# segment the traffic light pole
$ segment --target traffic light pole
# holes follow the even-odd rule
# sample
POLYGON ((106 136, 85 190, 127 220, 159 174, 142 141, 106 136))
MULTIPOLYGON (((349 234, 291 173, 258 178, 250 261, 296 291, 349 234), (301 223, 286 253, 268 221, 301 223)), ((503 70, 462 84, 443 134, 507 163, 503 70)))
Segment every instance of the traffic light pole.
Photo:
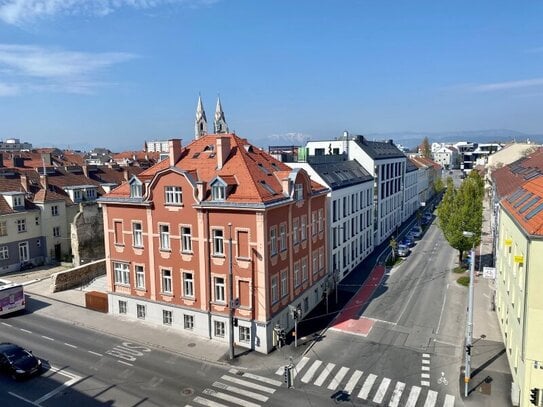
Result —
POLYGON ((465 353, 465 375, 464 379, 465 385, 465 397, 468 397, 469 389, 469 384, 471 376, 471 353, 473 341, 473 307, 474 285, 475 254, 475 249, 476 248, 472 247, 471 254, 471 261, 469 277, 468 311, 467 314, 466 340, 465 353))
POLYGON ((235 356, 234 351, 234 312, 235 314, 233 291, 233 276, 232 239, 232 224, 228 222, 229 232, 229 298, 230 302, 229 323, 229 359, 233 360, 235 356))

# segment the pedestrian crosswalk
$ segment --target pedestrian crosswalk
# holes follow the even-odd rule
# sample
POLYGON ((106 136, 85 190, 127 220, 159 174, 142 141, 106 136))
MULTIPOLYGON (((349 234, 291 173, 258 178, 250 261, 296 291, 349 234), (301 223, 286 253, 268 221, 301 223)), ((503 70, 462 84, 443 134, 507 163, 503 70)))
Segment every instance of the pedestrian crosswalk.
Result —
MULTIPOLYGON (((270 397, 282 383, 281 381, 232 368, 228 373, 223 375, 219 380, 212 383, 210 387, 203 390, 201 395, 196 396, 192 401, 191 405, 184 406, 189 407, 193 404, 210 407, 228 407, 234 405, 248 407, 258 407, 267 402, 270 397)), ((299 366, 303 367, 303 364, 299 366)))
MULTIPOLYGON (((293 370, 293 375, 298 377, 295 382, 295 388, 297 381, 325 388, 333 392, 340 391, 356 397, 361 401, 366 400, 382 406, 395 407, 403 406, 408 407, 455 407, 455 397, 449 394, 441 395, 436 391, 429 388, 430 383, 426 384, 426 380, 422 381, 421 386, 414 385, 409 388, 405 383, 399 381, 395 382, 391 379, 384 377, 380 378, 375 374, 342 366, 337 366, 333 363, 326 363, 320 360, 311 360, 307 357, 302 357, 295 366, 293 370)), ((285 368, 281 367, 274 374, 283 375, 285 368)), ((429 366, 423 360, 423 367, 429 366)))

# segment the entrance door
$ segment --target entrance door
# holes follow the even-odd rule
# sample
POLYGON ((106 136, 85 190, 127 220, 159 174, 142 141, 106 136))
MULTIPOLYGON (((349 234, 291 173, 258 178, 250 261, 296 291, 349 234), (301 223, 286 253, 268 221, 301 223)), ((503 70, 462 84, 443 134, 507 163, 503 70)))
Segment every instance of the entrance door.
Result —
POLYGON ((55 254, 55 259, 58 261, 62 260, 61 259, 61 244, 55 244, 54 248, 55 254))
POLYGON ((23 243, 19 243, 19 258, 21 263, 29 260, 29 255, 28 242, 21 242, 23 243))

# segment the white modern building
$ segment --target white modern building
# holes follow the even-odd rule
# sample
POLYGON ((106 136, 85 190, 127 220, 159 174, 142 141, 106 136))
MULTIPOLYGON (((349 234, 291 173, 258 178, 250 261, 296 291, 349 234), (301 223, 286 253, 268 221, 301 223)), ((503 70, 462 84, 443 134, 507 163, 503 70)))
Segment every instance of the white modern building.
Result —
POLYGON ((420 205, 419 194, 418 173, 418 169, 415 165, 411 160, 407 159, 406 164, 404 187, 404 202, 402 222, 406 220, 419 209, 420 205))

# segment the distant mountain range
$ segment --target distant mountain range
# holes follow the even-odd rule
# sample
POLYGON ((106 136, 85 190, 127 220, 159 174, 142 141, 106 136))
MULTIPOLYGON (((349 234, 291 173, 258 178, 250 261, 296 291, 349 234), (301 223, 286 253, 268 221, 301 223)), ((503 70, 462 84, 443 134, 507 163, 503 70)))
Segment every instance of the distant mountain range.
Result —
POLYGON ((525 142, 528 140, 534 143, 543 144, 543 135, 535 135, 507 129, 492 129, 490 130, 458 131, 456 132, 402 132, 380 133, 372 133, 364 135, 373 140, 387 140, 391 139, 397 144, 401 144, 405 147, 413 148, 421 143, 424 137, 428 137, 430 143, 437 142, 453 142, 466 141, 482 143, 502 142, 502 143, 514 141, 519 142, 525 142))

